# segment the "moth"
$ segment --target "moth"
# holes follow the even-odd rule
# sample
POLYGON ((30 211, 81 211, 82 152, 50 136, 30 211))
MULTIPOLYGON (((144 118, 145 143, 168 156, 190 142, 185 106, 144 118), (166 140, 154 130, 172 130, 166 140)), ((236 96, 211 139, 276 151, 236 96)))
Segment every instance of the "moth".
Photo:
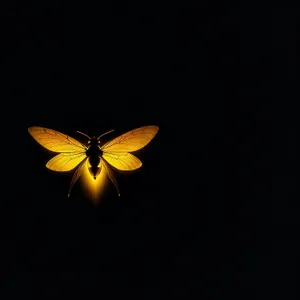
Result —
POLYGON ((41 145, 45 148, 57 154, 47 162, 46 167, 51 170, 61 172, 71 171, 75 169, 70 185, 68 195, 69 197, 72 188, 82 173, 86 166, 90 174, 95 180, 102 169, 111 181, 120 195, 118 185, 114 175, 113 168, 124 171, 136 170, 142 166, 142 162, 137 157, 130 153, 139 150, 147 145, 155 136, 159 130, 159 126, 145 126, 131 130, 117 137, 102 145, 100 138, 114 130, 111 130, 97 137, 90 137, 86 134, 79 131, 76 131, 89 139, 86 145, 71 137, 55 130, 37 126, 27 128, 31 136, 41 145))

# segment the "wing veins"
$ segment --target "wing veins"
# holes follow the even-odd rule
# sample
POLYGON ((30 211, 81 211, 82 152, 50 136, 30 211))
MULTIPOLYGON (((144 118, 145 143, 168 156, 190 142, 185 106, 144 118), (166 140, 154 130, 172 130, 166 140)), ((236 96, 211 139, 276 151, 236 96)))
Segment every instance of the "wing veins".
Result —
MULTIPOLYGON (((60 163, 57 163, 57 167, 60 168, 60 167, 62 168, 66 165, 71 161, 76 159, 80 157, 80 156, 83 154, 79 155, 70 156, 68 160, 65 161, 61 161, 60 163)), ((76 167, 75 165, 74 169, 76 167)))
POLYGON ((55 156, 49 161, 48 162, 46 166, 50 169, 54 171, 58 171, 61 172, 66 171, 70 171, 77 167, 86 157, 84 152, 82 153, 74 154, 68 155, 70 154, 61 153, 55 156), (71 162, 75 160, 79 160, 79 162, 73 166, 68 166, 69 163, 73 163, 71 162), (67 166, 67 168, 64 167, 67 166))
POLYGON ((146 145, 153 139, 156 134, 158 130, 158 126, 143 126, 145 127, 138 128, 125 133, 119 136, 108 142, 101 147, 101 150, 105 151, 110 148, 114 148, 114 146, 121 147, 123 146, 126 151, 128 148, 128 152, 132 152, 138 150, 142 148, 146 145), (135 140, 138 139, 138 141, 135 140))
POLYGON ((117 156, 112 156, 107 153, 105 154, 110 157, 110 158, 120 162, 124 165, 130 167, 134 167, 134 165, 133 161, 129 161, 131 162, 130 164, 128 160, 126 163, 126 161, 120 160, 120 156, 127 157, 128 155, 128 153, 125 154, 127 155, 119 155, 119 152, 118 154, 114 154, 117 156))
MULTIPOLYGON (((31 134, 42 146, 47 148, 52 151, 60 153, 60 152, 64 152, 64 148, 68 149, 68 147, 73 147, 84 150, 88 150, 86 146, 70 136, 55 130, 43 127, 34 126, 29 128, 29 131, 31 134), (54 150, 58 147, 62 148, 62 150, 54 150), (50 140, 49 142, 47 141, 50 140)), ((77 151, 72 149, 71 151, 73 152, 77 151)))
MULTIPOLYGON (((85 149, 87 149, 86 146, 83 145, 79 146, 79 145, 74 143, 70 140, 70 136, 68 135, 66 135, 66 139, 62 134, 58 133, 55 133, 57 134, 51 132, 47 132, 45 128, 44 130, 47 135, 51 135, 55 137, 54 139, 58 140, 58 141, 63 144, 59 144, 61 145, 68 144, 74 146, 85 149), (59 136, 60 138, 57 137, 59 136)), ((46 135, 45 137, 41 137, 40 140, 48 140, 48 138, 46 135)), ((52 143, 54 142, 49 142, 51 143, 44 143, 47 145, 52 143)))

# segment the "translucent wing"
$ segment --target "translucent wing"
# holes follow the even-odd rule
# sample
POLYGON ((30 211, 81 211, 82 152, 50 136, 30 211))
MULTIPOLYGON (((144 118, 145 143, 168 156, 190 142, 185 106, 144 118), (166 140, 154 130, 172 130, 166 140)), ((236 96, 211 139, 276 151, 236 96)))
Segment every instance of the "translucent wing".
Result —
POLYGON ((85 157, 85 158, 80 164, 74 173, 72 178, 68 194, 68 198, 70 195, 71 190, 75 183, 81 175, 83 171, 86 164, 87 160, 88 157, 85 157))
POLYGON ((28 129, 29 132, 34 139, 41 145, 47 149, 51 151, 60 153, 63 152, 84 152, 87 148, 77 140, 69 136, 54 130, 42 127, 33 126, 28 129))
POLYGON ((61 153, 55 156, 47 162, 46 167, 51 170, 55 171, 59 171, 63 172, 64 171, 69 171, 73 169, 78 165, 87 157, 84 151, 81 153, 61 153))
POLYGON ((120 195, 120 194, 117 182, 114 175, 112 170, 111 169, 109 165, 105 160, 105 159, 102 158, 101 162, 103 167, 106 174, 112 182, 117 190, 118 194, 119 197, 120 195))
POLYGON ((142 162, 136 157, 133 155, 129 153, 124 153, 114 152, 116 153, 108 152, 103 152, 102 158, 103 158, 110 164, 114 167, 120 170, 127 170, 125 171, 134 170, 139 168, 142 166, 142 162))
POLYGON ((103 145, 100 149, 104 152, 122 152, 120 153, 136 151, 140 149, 147 145, 155 136, 159 129, 157 126, 145 126, 138 128, 125 133, 103 145))

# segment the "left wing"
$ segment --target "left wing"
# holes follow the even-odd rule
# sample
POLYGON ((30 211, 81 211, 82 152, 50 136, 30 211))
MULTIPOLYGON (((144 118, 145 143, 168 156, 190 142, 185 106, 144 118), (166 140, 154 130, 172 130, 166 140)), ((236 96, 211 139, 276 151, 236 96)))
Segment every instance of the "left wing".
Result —
POLYGON ((60 153, 63 152, 85 152, 88 148, 75 139, 69 136, 54 130, 42 127, 34 126, 28 129, 29 132, 34 139, 41 145, 47 149, 51 151, 60 153))
POLYGON ((61 153, 55 156, 47 162, 46 167, 51 170, 56 171, 60 171, 60 172, 73 170, 76 166, 80 164, 87 156, 86 156, 85 152, 81 153, 74 153, 76 154, 68 153, 61 153))

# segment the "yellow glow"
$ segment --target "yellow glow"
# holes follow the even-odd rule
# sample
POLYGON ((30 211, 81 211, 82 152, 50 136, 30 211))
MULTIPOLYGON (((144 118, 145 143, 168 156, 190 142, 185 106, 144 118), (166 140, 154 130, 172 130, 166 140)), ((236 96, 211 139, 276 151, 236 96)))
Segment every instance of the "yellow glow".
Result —
MULTIPOLYGON (((135 156, 129 153, 143 148, 154 138, 160 127, 152 126, 143 126, 124 133, 101 146, 102 155, 96 151, 101 159, 100 163, 103 167, 95 180, 88 169, 90 167, 89 162, 85 163, 87 159, 93 156, 90 152, 90 146, 85 146, 75 139, 67 135, 52 129, 35 126, 29 128, 28 130, 32 137, 42 146, 49 150, 59 154, 49 160, 46 166, 52 170, 62 172, 72 170, 76 168, 71 182, 70 191, 77 180, 81 178, 82 188, 96 204, 103 194, 108 178, 114 185, 118 192, 118 185, 112 170, 110 169, 110 165, 119 170, 128 171, 137 169, 142 166, 142 162, 135 156)), ((97 142, 100 143, 100 138, 104 135, 100 135, 97 142)))
POLYGON ((105 189, 105 186, 107 182, 107 178, 105 172, 102 167, 100 174, 98 175, 96 179, 93 178, 90 173, 88 169, 88 164, 86 164, 86 165, 81 176, 81 183, 83 188, 88 195, 92 200, 93 202, 98 203, 105 189))

